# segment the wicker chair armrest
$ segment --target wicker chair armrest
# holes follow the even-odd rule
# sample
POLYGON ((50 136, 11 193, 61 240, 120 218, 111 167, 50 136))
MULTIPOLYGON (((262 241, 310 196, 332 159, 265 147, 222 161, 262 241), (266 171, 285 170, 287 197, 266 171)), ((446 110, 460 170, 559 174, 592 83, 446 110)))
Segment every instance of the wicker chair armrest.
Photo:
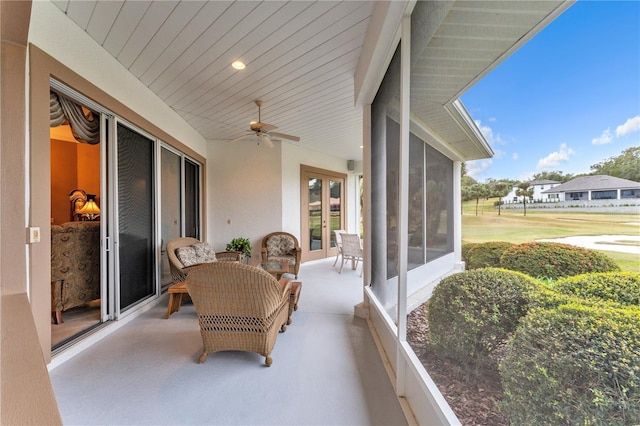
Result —
POLYGON ((266 247, 262 247, 261 250, 261 257, 263 261, 269 260, 268 259, 268 255, 266 247))
POLYGON ((230 262, 241 262, 242 258, 242 252, 236 251, 224 251, 222 252, 216 252, 216 257, 217 261, 230 262))
POLYGON ((281 277, 279 281, 279 283, 281 291, 283 297, 289 297, 291 287, 291 283, 292 279, 287 277, 281 277))
POLYGON ((201 266, 208 264, 209 263, 197 263, 199 264, 194 264, 183 268, 183 272, 185 277, 193 270, 201 266))

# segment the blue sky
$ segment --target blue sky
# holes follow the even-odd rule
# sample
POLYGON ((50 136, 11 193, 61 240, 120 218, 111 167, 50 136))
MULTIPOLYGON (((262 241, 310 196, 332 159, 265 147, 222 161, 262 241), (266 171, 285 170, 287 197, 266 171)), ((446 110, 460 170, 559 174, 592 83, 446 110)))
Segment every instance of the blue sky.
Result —
POLYGON ((619 154, 627 148, 640 145, 640 1, 591 1, 583 0, 576 3, 464 94, 461 99, 494 150, 495 156, 491 159, 467 162, 468 174, 483 183, 487 178, 529 180, 533 174, 543 171, 561 171, 567 174, 591 173, 590 166, 619 154))

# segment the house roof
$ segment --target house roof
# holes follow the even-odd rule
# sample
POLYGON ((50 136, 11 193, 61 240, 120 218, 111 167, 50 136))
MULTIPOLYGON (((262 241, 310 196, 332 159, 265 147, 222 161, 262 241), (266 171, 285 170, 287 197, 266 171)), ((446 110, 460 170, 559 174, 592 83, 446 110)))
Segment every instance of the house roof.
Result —
POLYGON ((561 184, 560 183, 560 182, 552 180, 533 180, 535 181, 531 181, 530 184, 531 186, 538 185, 561 184))
MULTIPOLYGON (((362 107, 354 101, 354 81, 365 43, 371 38, 375 45, 392 46, 394 33, 384 41, 378 37, 380 21, 375 20, 379 10, 393 10, 398 24, 405 10, 413 2, 335 1, 253 1, 209 2, 148 0, 144 1, 60 1, 52 2, 112 56, 208 140, 230 140, 247 133, 250 120, 257 120, 256 98, 263 101, 261 121, 276 125, 279 132, 300 136, 302 147, 348 159, 360 159, 363 130, 362 107), (248 67, 240 72, 229 65, 237 59, 243 60, 248 67)), ((423 125, 433 141, 446 141, 462 161, 491 156, 490 148, 458 99, 464 92, 573 3, 555 0, 506 2, 500 1, 475 1, 429 2, 428 22, 417 30, 430 42, 422 52, 416 52, 415 72, 412 78, 412 116, 423 125)))
POLYGON ((594 175, 592 176, 581 176, 548 190, 543 191, 543 193, 581 192, 585 191, 604 190, 629 189, 640 189, 640 183, 638 182, 606 175, 594 175))

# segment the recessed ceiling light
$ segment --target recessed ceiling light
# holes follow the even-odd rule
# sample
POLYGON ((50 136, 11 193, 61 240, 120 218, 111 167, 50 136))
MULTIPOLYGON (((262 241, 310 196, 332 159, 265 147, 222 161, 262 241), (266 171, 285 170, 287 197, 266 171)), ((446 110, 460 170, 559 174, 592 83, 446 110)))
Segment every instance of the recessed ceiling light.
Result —
POLYGON ((246 65, 241 61, 240 60, 236 60, 231 64, 233 68, 240 70, 245 69, 246 65))
POLYGON ((362 145, 360 145, 360 147, 362 150, 364 146, 362 145))

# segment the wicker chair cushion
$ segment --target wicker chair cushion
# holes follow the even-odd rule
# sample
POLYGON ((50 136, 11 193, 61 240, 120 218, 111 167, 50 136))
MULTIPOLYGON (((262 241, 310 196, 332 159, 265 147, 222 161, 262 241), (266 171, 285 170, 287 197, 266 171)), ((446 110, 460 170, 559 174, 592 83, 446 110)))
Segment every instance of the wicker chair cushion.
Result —
POLYGON ((270 255, 269 260, 285 261, 291 266, 295 266, 296 262, 296 257, 294 256, 271 256, 270 255))
POLYGON ((295 255, 295 242, 289 237, 285 235, 275 235, 270 237, 266 244, 268 256, 270 257, 285 256, 290 256, 295 255))
POLYGON ((189 246, 181 247, 176 250, 176 255, 185 268, 196 264, 216 262, 216 257, 214 249, 208 244, 203 242, 200 242, 189 246))

